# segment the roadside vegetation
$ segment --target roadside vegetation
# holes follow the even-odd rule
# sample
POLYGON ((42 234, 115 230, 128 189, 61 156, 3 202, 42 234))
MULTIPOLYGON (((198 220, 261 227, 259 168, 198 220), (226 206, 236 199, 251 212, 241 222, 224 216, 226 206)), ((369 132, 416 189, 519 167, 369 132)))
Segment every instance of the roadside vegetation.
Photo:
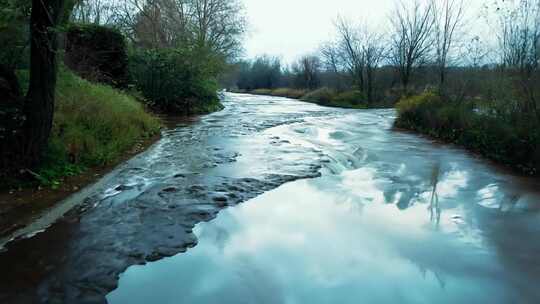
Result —
MULTIPOLYGON (((143 105, 132 96, 115 89, 109 86, 90 82, 79 77, 65 68, 60 68, 56 93, 55 115, 48 147, 40 166, 34 170, 26 169, 27 173, 43 186, 57 187, 63 178, 81 173, 90 167, 104 166, 114 162, 137 143, 156 135, 161 127, 160 121, 145 110, 143 105)), ((15 178, 4 177, 1 187, 17 187, 26 181, 15 178)), ((23 89, 27 87, 29 76, 27 70, 17 71, 23 89)), ((33 184, 31 179, 28 184, 33 184)))
POLYGON ((207 113, 222 109, 217 93, 219 77, 241 50, 241 39, 245 30, 243 8, 238 0, 153 1, 139 0, 117 1, 83 0, 54 0, 45 2, 37 0, 0 0, 0 41, 3 46, 0 52, 0 95, 4 96, 0 103, 0 188, 9 188, 40 184, 55 187, 64 177, 78 174, 87 168, 108 165, 115 162, 137 143, 158 133, 161 123, 149 111, 169 115, 187 115, 207 113))

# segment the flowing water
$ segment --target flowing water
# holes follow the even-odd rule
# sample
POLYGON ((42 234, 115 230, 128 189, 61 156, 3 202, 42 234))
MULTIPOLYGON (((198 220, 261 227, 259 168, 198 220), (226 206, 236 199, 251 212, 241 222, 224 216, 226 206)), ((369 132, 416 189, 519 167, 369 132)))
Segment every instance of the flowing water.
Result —
POLYGON ((517 177, 461 149, 393 129, 395 110, 351 110, 327 108, 283 98, 226 94, 224 110, 165 132, 162 140, 147 152, 118 168, 98 190, 78 207, 42 233, 10 243, 0 258, 0 267, 16 264, 9 274, 18 283, 8 283, 9 291, 0 290, 0 298, 22 303, 29 299, 44 302, 102 302, 119 303, 468 303, 540 303, 540 290, 536 286, 540 276, 540 184, 537 180, 517 177))

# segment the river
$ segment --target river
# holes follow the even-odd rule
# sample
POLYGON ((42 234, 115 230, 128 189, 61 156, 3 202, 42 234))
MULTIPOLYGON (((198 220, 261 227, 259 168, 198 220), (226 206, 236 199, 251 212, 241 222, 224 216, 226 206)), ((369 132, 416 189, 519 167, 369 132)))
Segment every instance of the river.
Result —
POLYGON ((395 110, 352 110, 327 108, 289 99, 226 93, 223 111, 179 124, 163 133, 163 138, 148 151, 120 166, 87 194, 70 199, 73 209, 50 225, 40 227, 10 242, 0 254, 0 303, 10 303, 288 303, 540 303, 540 290, 536 286, 540 276, 540 181, 517 176, 461 149, 393 128, 395 110))

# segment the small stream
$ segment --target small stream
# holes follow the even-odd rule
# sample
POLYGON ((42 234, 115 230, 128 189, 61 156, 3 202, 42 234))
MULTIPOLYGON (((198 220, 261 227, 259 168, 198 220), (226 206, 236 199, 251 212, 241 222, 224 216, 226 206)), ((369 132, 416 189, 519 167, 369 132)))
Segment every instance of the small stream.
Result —
POLYGON ((326 108, 289 99, 235 94, 226 94, 224 111, 181 124, 163 134, 163 139, 148 151, 116 169, 99 188, 76 204, 75 208, 41 233, 11 242, 0 256, 0 266, 5 273, 0 281, 0 303, 14 303, 234 303, 540 303, 540 290, 536 287, 540 274, 540 184, 538 180, 519 177, 461 149, 391 128, 396 115, 394 110, 351 110, 326 108))

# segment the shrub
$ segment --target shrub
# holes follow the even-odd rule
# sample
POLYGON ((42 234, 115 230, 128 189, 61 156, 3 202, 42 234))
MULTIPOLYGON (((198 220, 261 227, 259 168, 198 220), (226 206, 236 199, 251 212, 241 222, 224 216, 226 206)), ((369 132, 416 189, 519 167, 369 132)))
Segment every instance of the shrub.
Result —
POLYGON ((301 100, 326 105, 330 104, 336 96, 336 92, 330 88, 324 87, 308 93, 304 96, 303 96, 301 100))
POLYGON ((256 89, 252 91, 251 90, 251 94, 260 95, 272 95, 272 90, 270 89, 256 89))
POLYGON ((307 91, 303 90, 288 88, 279 88, 274 90, 271 93, 271 95, 276 96, 291 98, 295 99, 299 99, 305 95, 307 91))
POLYGON ((222 64, 220 60, 209 52, 202 50, 174 49, 161 49, 145 50, 139 49, 131 51, 129 72, 131 80, 142 93, 151 103, 151 105, 165 111, 184 114, 195 114, 209 112, 221 108, 217 94, 218 86, 216 78, 222 64))
POLYGON ((125 87, 127 83, 127 72, 128 62, 126 42, 124 37, 118 30, 98 25, 80 24, 73 24, 68 27, 66 35, 66 43, 65 64, 80 76, 86 79, 111 85, 118 87, 125 87))
POLYGON ((345 105, 353 105, 366 104, 366 100, 367 100, 366 96, 362 92, 355 90, 351 91, 347 91, 340 93, 334 98, 334 102, 345 105))
POLYGON ((31 11, 31 0, 0 0, 0 64, 10 69, 27 68, 29 56, 29 19, 31 11))
POLYGON ((497 111, 491 111, 486 102, 480 102, 481 108, 476 106, 477 102, 445 102, 436 94, 428 92, 423 94, 402 99, 397 105, 398 115, 396 126, 418 131, 443 140, 456 143, 497 161, 517 168, 528 173, 537 174, 540 167, 540 139, 540 125, 537 120, 524 114, 517 119, 515 115, 505 116, 499 115, 497 111))

